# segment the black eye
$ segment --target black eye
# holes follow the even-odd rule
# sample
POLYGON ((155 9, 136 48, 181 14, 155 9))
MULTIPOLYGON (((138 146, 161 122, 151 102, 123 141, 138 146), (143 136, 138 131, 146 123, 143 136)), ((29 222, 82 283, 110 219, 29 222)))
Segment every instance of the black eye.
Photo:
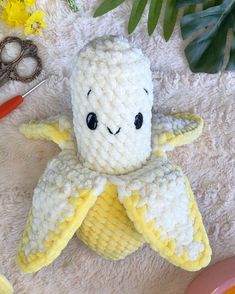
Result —
POLYGON ((136 129, 140 129, 142 127, 143 123, 143 117, 142 113, 138 113, 135 117, 135 122, 134 122, 136 129))
POLYGON ((148 91, 145 87, 144 90, 148 96, 149 92, 148 91))
POLYGON ((91 89, 90 89, 87 94, 87 98, 90 94, 91 92, 91 89))
POLYGON ((91 112, 87 115, 86 122, 89 129, 94 130, 97 128, 98 124, 98 122, 96 114, 92 112, 91 112))

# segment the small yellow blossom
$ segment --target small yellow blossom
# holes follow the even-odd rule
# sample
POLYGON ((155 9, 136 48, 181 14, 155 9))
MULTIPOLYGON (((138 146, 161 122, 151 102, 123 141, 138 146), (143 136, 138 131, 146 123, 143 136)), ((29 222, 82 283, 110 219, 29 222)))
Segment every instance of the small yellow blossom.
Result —
POLYGON ((29 6, 33 6, 35 4, 35 0, 24 0, 24 3, 29 6))
POLYGON ((3 8, 1 18, 5 23, 13 27, 21 26, 21 25, 25 24, 25 23, 29 16, 29 14, 26 9, 25 4, 19 0, 10 0, 6 2, 5 1, 1 1, 2 4, 3 2, 3 8))
POLYGON ((6 0, 0 0, 0 7, 4 7, 6 4, 6 0))
POLYGON ((35 35, 39 35, 40 31, 41 28, 46 27, 46 23, 43 20, 45 16, 45 13, 41 11, 37 10, 28 18, 25 24, 25 28, 24 33, 26 36, 32 33, 35 35))
POLYGON ((16 27, 24 25, 25 26, 25 30, 24 31, 25 35, 29 35, 31 33, 38 35, 40 31, 40 29, 46 26, 46 24, 43 20, 45 16, 44 12, 37 10, 32 13, 32 9, 31 6, 35 5, 36 0, 0 0, 0 19, 1 19, 7 24, 13 27, 16 27))

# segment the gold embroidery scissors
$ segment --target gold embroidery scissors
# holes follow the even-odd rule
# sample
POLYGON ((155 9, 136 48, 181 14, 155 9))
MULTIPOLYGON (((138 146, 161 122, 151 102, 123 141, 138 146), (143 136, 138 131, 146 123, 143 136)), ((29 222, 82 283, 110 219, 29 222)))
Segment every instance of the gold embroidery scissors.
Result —
POLYGON ((17 37, 6 37, 0 44, 0 87, 4 85, 8 80, 14 80, 24 82, 30 82, 36 78, 41 72, 42 68, 42 63, 40 58, 38 55, 38 51, 36 45, 32 41, 28 40, 22 40, 17 37), (22 61, 27 58, 32 58, 35 62, 35 66, 30 74, 23 75, 23 74, 19 72, 19 66, 22 61), (16 43, 20 49, 18 53, 12 58, 8 58, 4 57, 4 52, 7 53, 7 45, 11 43, 16 43))

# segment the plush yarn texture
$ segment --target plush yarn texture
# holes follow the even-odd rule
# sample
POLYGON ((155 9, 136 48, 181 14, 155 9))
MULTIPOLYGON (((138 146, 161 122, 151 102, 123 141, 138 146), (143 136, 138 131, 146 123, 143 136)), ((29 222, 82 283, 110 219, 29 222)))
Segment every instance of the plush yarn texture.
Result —
MULTIPOLYGON (((22 275, 15 264, 15 254, 28 211, 32 203, 32 192, 44 170, 48 161, 56 156, 59 150, 54 143, 37 140, 28 140, 19 134, 18 127, 22 122, 27 122, 32 119, 40 120, 61 113, 71 113, 69 82, 68 78, 74 63, 70 61, 89 40, 107 34, 126 34, 126 15, 130 13, 130 5, 126 2, 112 13, 97 19, 91 18, 98 1, 79 1, 80 9, 78 14, 71 13, 61 0, 48 1, 38 0, 40 7, 46 11, 48 26, 34 42, 38 45, 45 69, 38 81, 47 75, 56 73, 60 76, 53 80, 26 99, 23 105, 0 123, 0 195, 0 227, 0 272, 6 275, 13 285, 16 293, 103 293, 152 293, 182 294, 187 285, 197 273, 184 271, 173 266, 146 245, 123 260, 114 262, 103 259, 75 237, 70 242, 59 258, 49 266, 34 275, 22 275)), ((192 144, 178 148, 168 153, 169 158, 183 169, 189 178, 203 217, 213 251, 212 262, 234 255, 235 236, 234 231, 234 165, 232 159, 234 140, 234 73, 224 73, 215 75, 191 74, 183 53, 184 45, 181 38, 178 24, 172 39, 166 44, 162 36, 161 25, 157 29, 152 38, 148 38, 146 31, 146 15, 135 33, 128 38, 150 58, 153 75, 154 95, 154 111, 165 113, 188 111, 198 114, 203 117, 205 124, 202 137, 192 144)), ((26 92, 36 81, 31 85, 11 82, 1 88, 1 102, 14 95, 26 92)), ((13 31, 1 23, 0 37, 14 34, 23 37, 20 29, 13 31)), ((31 65, 28 61, 22 68, 26 69, 31 65)))
POLYGON ((157 124, 151 141, 152 122, 153 89, 149 62, 142 52, 134 47, 125 38, 109 36, 93 40, 80 52, 71 80, 72 96, 73 124, 63 117, 52 118, 47 121, 25 123, 19 129, 29 138, 43 138, 52 140, 61 146, 62 152, 48 164, 46 169, 33 193, 33 202, 17 258, 18 265, 24 272, 34 272, 51 263, 65 247, 76 231, 78 236, 95 251, 106 258, 117 260, 122 259, 139 248, 145 242, 149 243, 151 247, 174 264, 188 270, 196 271, 206 266, 210 262, 211 250, 201 217, 188 181, 180 169, 168 160, 165 151, 180 145, 190 143, 202 133, 203 122, 201 118, 189 113, 182 113, 166 116, 158 113, 153 121, 157 124), (110 200, 116 196, 121 205, 113 202, 112 210, 109 206, 110 200), (152 145, 155 152, 151 152, 152 145))
POLYGON ((13 293, 13 289, 11 284, 10 283, 6 278, 5 276, 0 275, 0 293, 3 294, 11 294, 13 293))
POLYGON ((81 160, 85 166, 98 171, 113 174, 119 174, 126 173, 140 167, 145 163, 151 152, 151 112, 153 101, 153 91, 152 78, 149 60, 144 56, 140 50, 131 46, 128 41, 121 38, 114 37, 110 37, 105 40, 101 38, 93 41, 82 49, 76 62, 71 81, 73 111, 75 132, 78 145, 78 151, 81 160), (97 130, 91 131, 83 121, 89 113, 94 113, 97 117, 97 130), (137 114, 141 112, 144 118, 144 123, 141 130, 135 129, 134 121, 137 114), (108 136, 111 131, 114 136, 108 136))
MULTIPOLYGON (((202 120, 197 116, 186 113, 165 116, 160 114, 153 120, 158 122, 158 127, 153 136, 156 153, 140 168, 119 176, 103 174, 85 167, 78 158, 76 144, 71 144, 73 125, 63 117, 57 117, 41 122, 32 122, 22 125, 20 131, 29 138, 42 138, 56 142, 61 146, 63 151, 53 160, 48 165, 46 170, 34 191, 32 207, 20 247, 17 261, 21 269, 26 272, 34 272, 53 261, 60 253, 77 229, 79 238, 104 257, 117 260, 125 257, 140 247, 145 241, 150 243, 153 248, 176 265, 188 270, 197 270, 207 265, 210 259, 211 251, 198 209, 188 182, 178 167, 174 166, 166 157, 165 147, 189 143, 199 136, 202 129, 202 120), (110 200, 116 195, 120 203, 119 207, 114 200, 112 210, 108 207, 110 200), (167 137, 165 144, 161 145, 163 137, 167 137), (110 193, 114 194, 109 201, 110 193), (110 183, 116 185, 110 187, 110 183)), ((112 135, 107 132, 107 136, 112 135)))

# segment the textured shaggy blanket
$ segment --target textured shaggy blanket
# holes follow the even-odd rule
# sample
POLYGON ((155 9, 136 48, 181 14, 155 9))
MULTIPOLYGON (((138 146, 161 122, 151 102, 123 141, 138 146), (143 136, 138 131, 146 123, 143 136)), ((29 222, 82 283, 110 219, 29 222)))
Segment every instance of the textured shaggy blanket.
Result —
MULTIPOLYGON (((198 274, 184 271, 173 266, 154 252, 146 245, 123 261, 115 262, 104 260, 75 237, 69 243, 59 258, 51 265, 35 274, 21 274, 15 263, 16 251, 31 203, 33 190, 48 161, 58 153, 58 149, 52 142, 29 141, 18 132, 18 124, 33 119, 41 119, 61 112, 66 113, 71 111, 69 87, 68 81, 73 63, 73 59, 77 52, 85 43, 93 38, 107 34, 126 34, 127 15, 130 11, 130 4, 125 4, 110 14, 98 19, 91 18, 94 8, 99 1, 79 1, 80 10, 78 14, 71 13, 61 0, 40 0, 38 5, 46 12, 48 26, 36 40, 44 66, 44 71, 39 79, 51 74, 57 74, 57 78, 52 78, 48 85, 41 88, 28 97, 23 106, 6 119, 0 121, 0 273, 5 274, 12 283, 17 294, 35 294, 50 293, 65 294, 86 293, 167 294, 182 294, 186 286, 198 274)), ((234 196, 234 149, 235 117, 234 113, 235 73, 226 73, 213 75, 199 74, 192 74, 188 68, 183 52, 183 45, 178 27, 170 42, 164 43, 160 26, 150 39, 146 34, 146 16, 135 33, 129 37, 151 59, 155 91, 155 111, 167 112, 174 111, 192 111, 202 116, 205 121, 204 135, 193 144, 179 148, 170 154, 170 158, 182 168, 189 178, 201 211, 213 250, 212 263, 230 256, 234 253, 235 239, 234 196)), ((11 82, 0 89, 0 103, 15 94, 23 93, 30 86, 15 82, 11 82)), ((22 36, 22 30, 11 30, 0 22, 0 39, 8 35, 22 36)))

